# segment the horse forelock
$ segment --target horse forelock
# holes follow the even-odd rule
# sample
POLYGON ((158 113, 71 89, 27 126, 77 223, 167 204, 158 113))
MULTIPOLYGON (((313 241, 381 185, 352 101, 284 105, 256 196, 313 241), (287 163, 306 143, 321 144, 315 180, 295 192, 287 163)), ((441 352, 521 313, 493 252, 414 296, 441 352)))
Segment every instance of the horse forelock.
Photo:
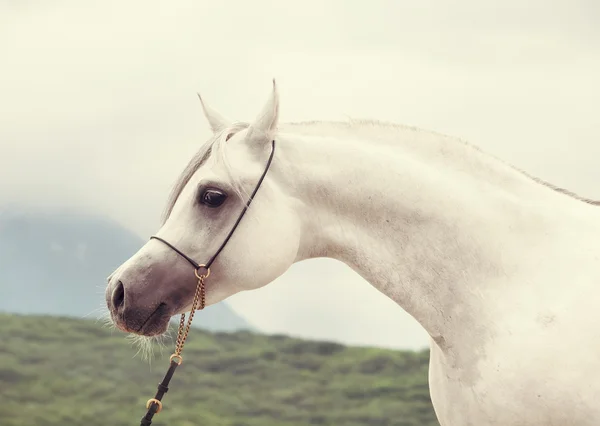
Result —
POLYGON ((234 188, 239 191, 240 186, 236 180, 228 161, 225 148, 227 140, 233 135, 248 127, 249 123, 237 122, 219 132, 213 135, 198 151, 188 163, 174 184, 166 204, 162 219, 163 225, 169 217, 181 193, 192 177, 200 167, 206 163, 213 154, 217 154, 215 160, 225 167, 232 181, 234 188))

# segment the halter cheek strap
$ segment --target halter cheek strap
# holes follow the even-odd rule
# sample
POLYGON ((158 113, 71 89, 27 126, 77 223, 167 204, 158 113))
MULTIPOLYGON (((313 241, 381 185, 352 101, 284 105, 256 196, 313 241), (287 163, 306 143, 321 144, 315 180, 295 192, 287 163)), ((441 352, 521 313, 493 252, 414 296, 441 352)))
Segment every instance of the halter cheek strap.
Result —
POLYGON ((150 239, 155 239, 162 242, 173 250, 192 265, 197 271, 204 269, 208 270, 218 255, 219 255, 231 238, 234 232, 243 218, 260 187, 269 169, 272 162, 275 150, 275 140, 271 142, 272 148, 271 153, 265 168, 254 190, 245 205, 243 209, 229 233, 221 245, 211 258, 205 264, 201 264, 195 261, 173 245, 162 238, 155 236, 151 236, 150 239))
POLYGON ((184 326, 185 318, 185 314, 181 315, 180 323, 178 333, 175 353, 170 358, 170 367, 159 386, 154 398, 149 399, 146 405, 147 411, 145 416, 141 420, 140 426, 150 426, 154 415, 159 413, 162 409, 162 398, 168 390, 168 386, 176 368, 181 364, 183 360, 181 354, 185 340, 186 340, 197 304, 200 303, 199 309, 204 308, 205 294, 204 285, 204 281, 210 274, 210 267, 216 258, 221 252, 229 241, 240 222, 248 209, 263 181, 271 165, 275 150, 275 140, 273 140, 271 153, 265 168, 254 190, 232 228, 222 244, 206 264, 200 264, 184 253, 176 247, 164 239, 156 236, 151 236, 150 239, 155 239, 165 244, 193 266, 198 282, 191 311, 186 325, 184 326))

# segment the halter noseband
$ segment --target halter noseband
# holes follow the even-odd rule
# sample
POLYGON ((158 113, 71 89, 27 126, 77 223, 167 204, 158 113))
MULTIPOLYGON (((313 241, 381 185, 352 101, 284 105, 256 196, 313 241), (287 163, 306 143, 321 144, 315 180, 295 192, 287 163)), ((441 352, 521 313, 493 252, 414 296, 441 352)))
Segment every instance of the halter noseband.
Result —
POLYGON ((153 416, 162 410, 162 398, 168 390, 168 385, 177 367, 181 364, 182 360, 181 353, 198 301, 201 300, 201 310, 204 306, 204 279, 210 275, 210 267, 229 241, 240 222, 247 211, 262 183, 271 165, 275 150, 275 140, 271 141, 272 150, 265 168, 255 188, 226 238, 212 257, 204 264, 200 264, 164 239, 156 236, 151 236, 150 239, 155 239, 165 244, 193 266, 198 283, 192 307, 184 333, 185 314, 182 314, 180 322, 177 340, 176 351, 170 358, 170 366, 163 380, 158 386, 158 390, 154 398, 152 398, 146 403, 147 413, 141 420, 141 426, 151 426, 153 416))

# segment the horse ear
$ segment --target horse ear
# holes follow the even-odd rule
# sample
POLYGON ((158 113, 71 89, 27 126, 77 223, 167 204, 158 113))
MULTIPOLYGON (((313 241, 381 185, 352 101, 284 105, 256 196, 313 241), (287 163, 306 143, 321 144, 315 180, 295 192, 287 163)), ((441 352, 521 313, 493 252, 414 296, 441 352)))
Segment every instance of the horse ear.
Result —
POLYGON ((273 87, 271 95, 261 112, 250 126, 249 131, 249 137, 252 138, 258 136, 263 138, 266 136, 268 137, 277 126, 279 114, 279 98, 275 79, 272 79, 273 87))
POLYGON ((198 96, 202 106, 203 112, 213 132, 216 133, 222 130, 230 125, 232 121, 222 115, 204 103, 204 102, 200 94, 198 92, 198 96))

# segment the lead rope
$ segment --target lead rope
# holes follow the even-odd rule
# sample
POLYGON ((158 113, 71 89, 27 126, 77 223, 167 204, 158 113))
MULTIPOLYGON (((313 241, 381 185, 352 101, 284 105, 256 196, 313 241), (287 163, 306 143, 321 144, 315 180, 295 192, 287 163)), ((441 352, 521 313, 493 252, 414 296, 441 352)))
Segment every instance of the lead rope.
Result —
POLYGON ((170 366, 161 383, 159 383, 157 392, 154 398, 148 400, 146 406, 148 410, 145 416, 142 418, 140 426, 150 426, 152 422, 152 417, 163 409, 161 399, 168 390, 168 385, 177 367, 181 364, 183 359, 181 355, 185 341, 187 338, 194 315, 196 309, 200 310, 205 308, 205 290, 204 281, 210 274, 210 267, 216 258, 221 252, 229 241, 240 222, 249 208, 269 169, 275 153, 275 140, 271 141, 272 150, 265 168, 253 192, 249 198, 244 208, 227 236, 219 248, 206 264, 199 264, 176 247, 164 239, 157 236, 151 236, 150 238, 160 241, 169 247, 192 265, 195 269, 195 275, 198 280, 191 311, 184 327, 186 317, 185 314, 181 314, 175 352, 170 357, 170 366), (206 272, 200 273, 201 269, 206 272))
POLYGON ((162 399, 164 395, 169 390, 168 386, 177 367, 182 363, 183 359, 181 354, 192 323, 195 311, 204 309, 205 305, 205 288, 204 281, 210 274, 210 269, 206 268, 205 274, 199 274, 199 270, 206 267, 203 265, 199 265, 195 272, 198 281, 192 305, 192 308, 186 322, 186 313, 181 314, 179 325, 175 351, 170 357, 170 366, 162 381, 158 384, 158 388, 154 398, 149 399, 146 405, 147 411, 145 415, 141 420, 140 426, 150 426, 154 415, 159 413, 162 409, 162 399))

